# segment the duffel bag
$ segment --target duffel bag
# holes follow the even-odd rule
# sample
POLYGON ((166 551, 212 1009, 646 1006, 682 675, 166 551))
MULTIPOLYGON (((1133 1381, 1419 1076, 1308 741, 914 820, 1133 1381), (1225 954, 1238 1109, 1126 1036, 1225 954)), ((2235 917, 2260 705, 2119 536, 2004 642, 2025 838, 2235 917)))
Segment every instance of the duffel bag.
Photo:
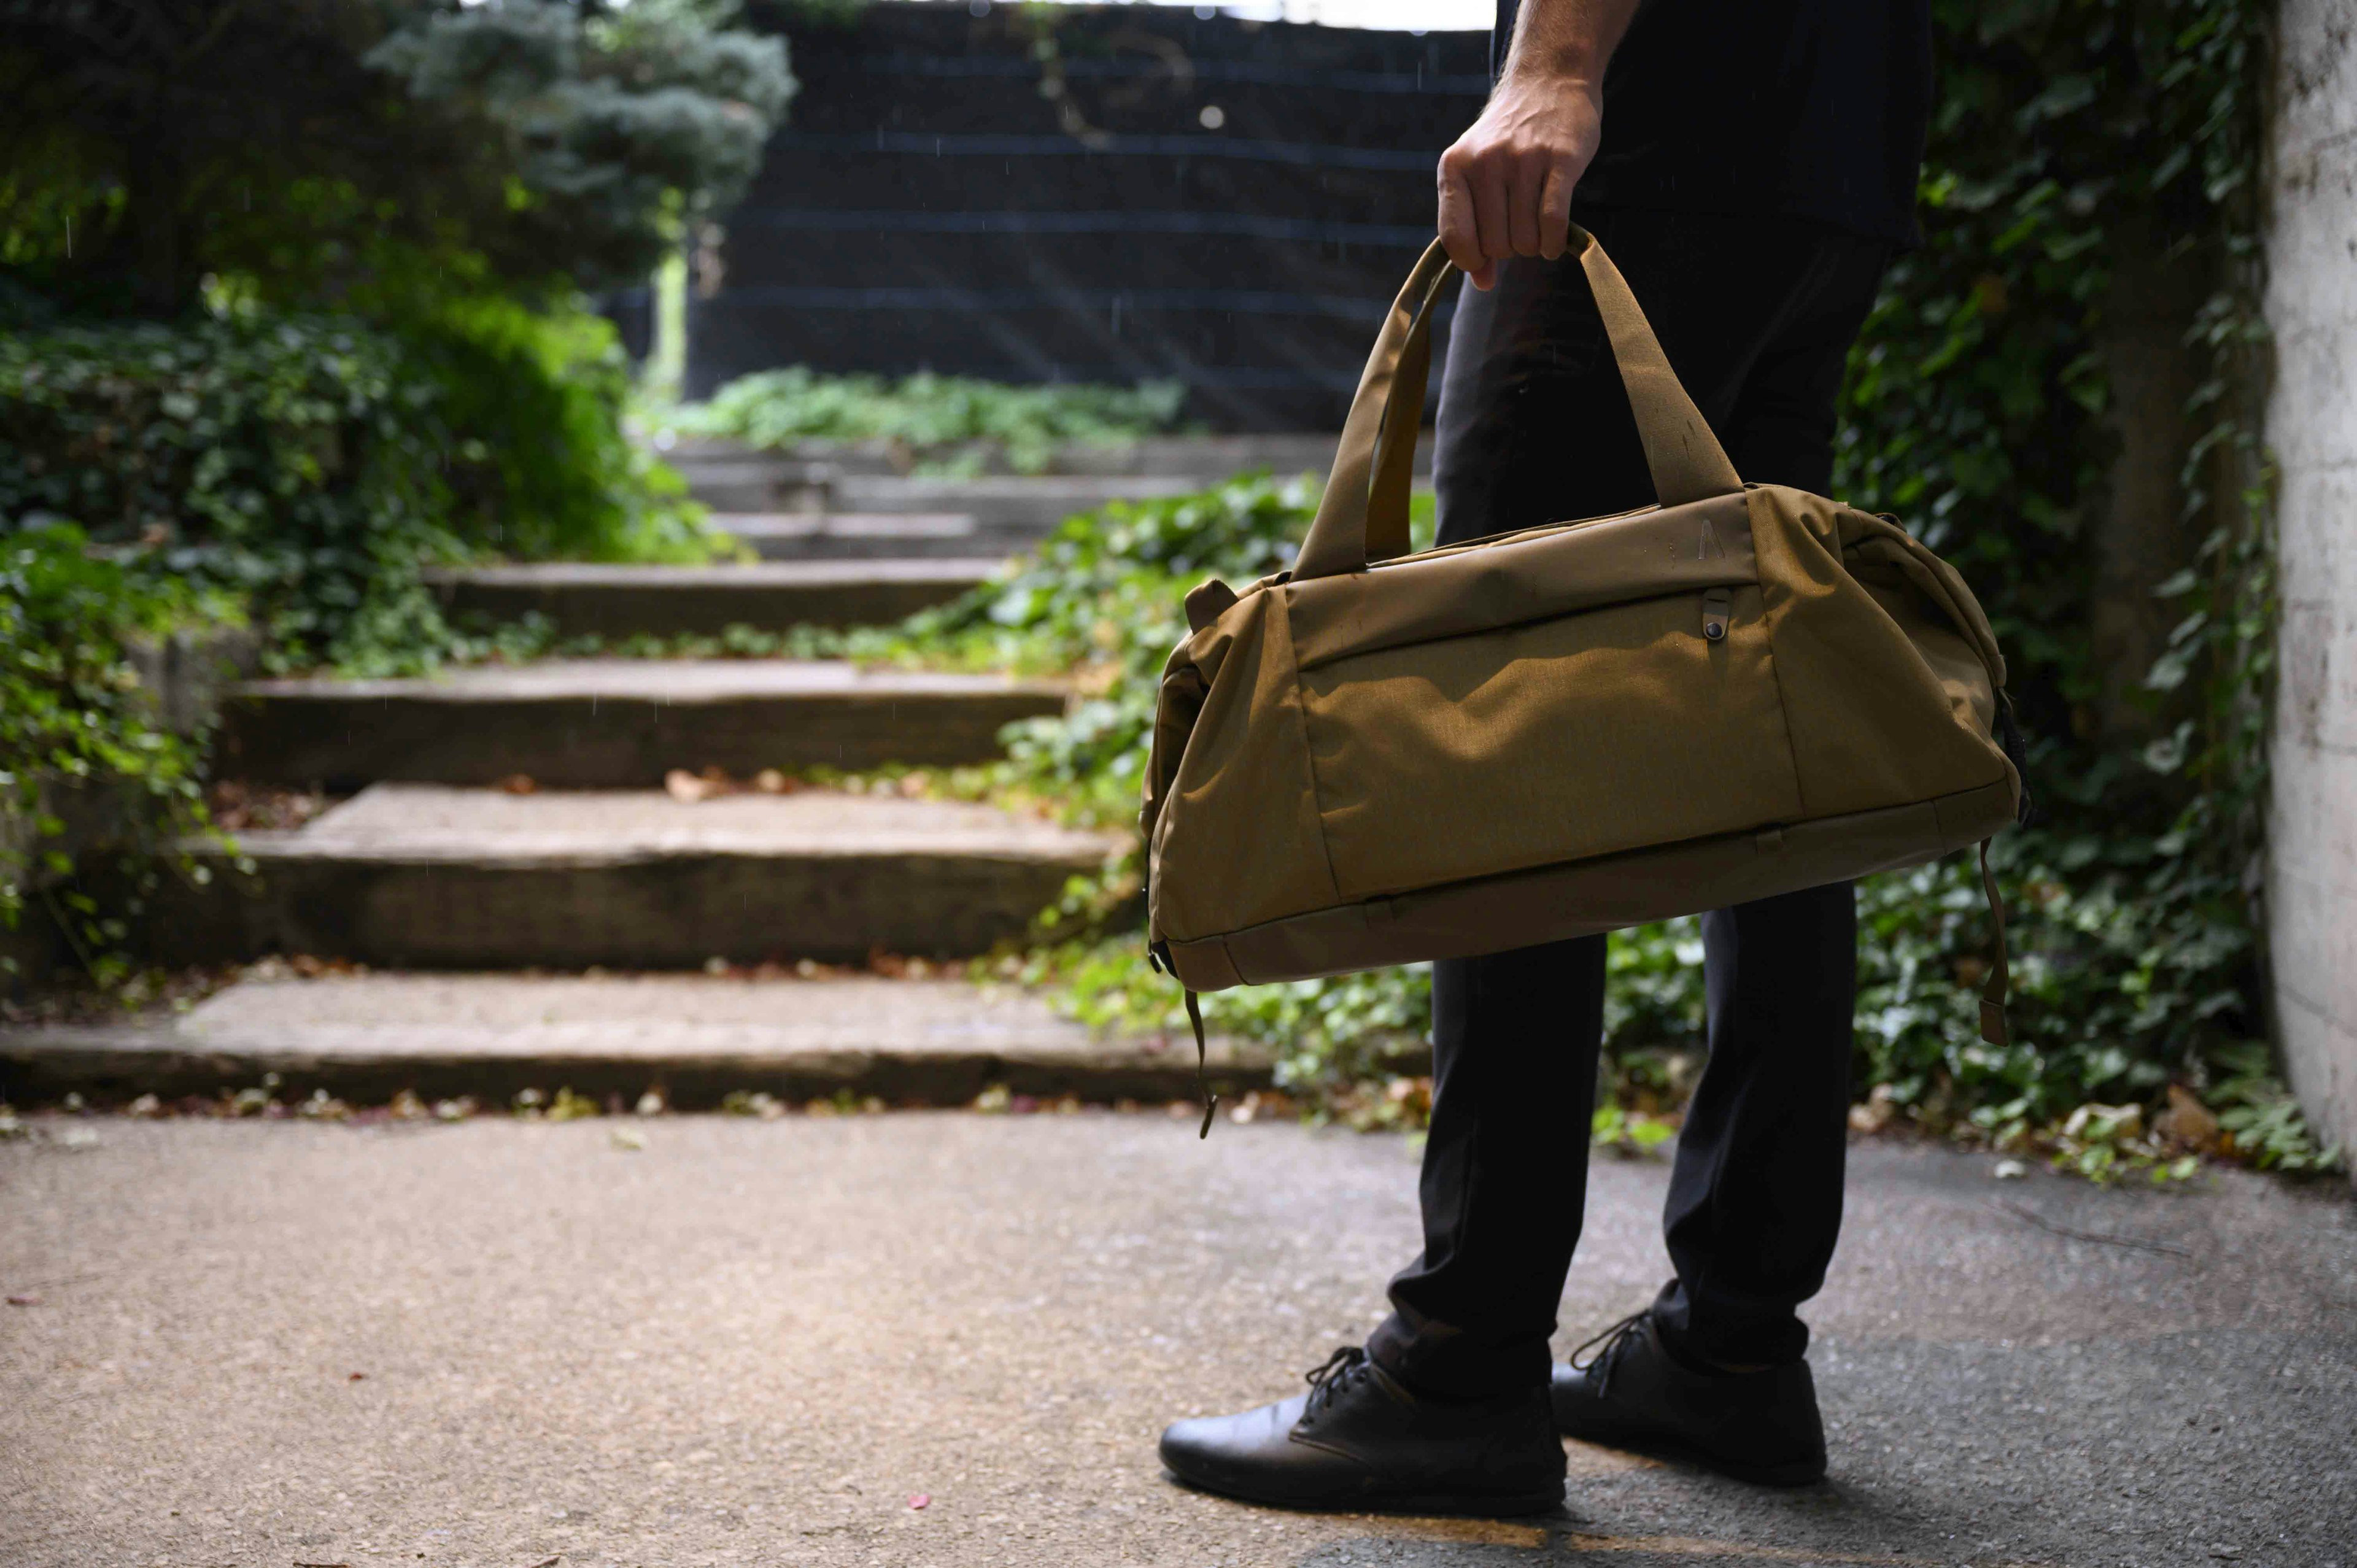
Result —
MULTIPOLYGON (((1428 367, 1432 304, 1452 267, 1436 242, 1408 277, 1367 360, 1318 510, 1293 566, 1238 592, 1214 580, 1187 596, 1189 627, 1162 675, 1145 795, 1150 951, 1183 985, 1200 1036, 1195 993, 1505 950, 1688 914, 1923 862, 1974 844, 1985 842, 2023 812, 2024 792, 2000 653, 1984 611, 1956 572, 1895 522, 1793 488, 1745 483, 1678 381, 1624 281, 1591 235, 1572 232, 1631 403, 1659 503, 1634 511, 1532 528, 1409 554, 1407 496, 1428 367)), ((2004 1039, 2002 912, 1997 958, 1983 996, 1982 1032, 2004 1039)), ((1566 462, 1577 462, 1579 431, 1564 432, 1566 462)))

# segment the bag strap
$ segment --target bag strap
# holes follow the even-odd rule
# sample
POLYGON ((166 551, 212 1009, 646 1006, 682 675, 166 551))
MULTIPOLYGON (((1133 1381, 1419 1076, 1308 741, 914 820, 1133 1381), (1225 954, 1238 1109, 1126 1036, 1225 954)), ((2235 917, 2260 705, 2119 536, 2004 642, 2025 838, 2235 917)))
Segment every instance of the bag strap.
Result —
POLYGON ((2010 1040, 2006 1008, 2009 985, 2009 968, 2004 905, 1987 858, 1990 840, 1983 840, 1978 848, 1979 868, 1995 929, 1995 963, 1983 988, 1980 1004, 1981 1036, 1987 1044, 2004 1049, 2010 1040))
MULTIPOLYGON (((1454 269, 1437 240, 1417 262, 1392 306, 1364 369, 1342 432, 1329 480, 1292 574, 1297 580, 1346 574, 1406 552, 1406 521, 1414 446, 1428 375, 1432 308, 1440 286, 1454 269)), ((1713 432, 1680 383, 1624 279, 1591 234, 1574 224, 1569 234, 1590 286, 1630 401, 1660 504, 1670 506, 1739 490, 1743 484, 1713 432)))

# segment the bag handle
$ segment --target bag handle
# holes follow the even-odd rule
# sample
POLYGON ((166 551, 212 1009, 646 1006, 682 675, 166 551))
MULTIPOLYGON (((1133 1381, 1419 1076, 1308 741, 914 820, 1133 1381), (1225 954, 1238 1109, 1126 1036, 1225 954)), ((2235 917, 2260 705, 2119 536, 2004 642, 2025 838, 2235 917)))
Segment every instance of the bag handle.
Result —
MULTIPOLYGON (((1343 429, 1329 479, 1292 573, 1297 580, 1347 574, 1406 553, 1408 497, 1414 448, 1428 373, 1432 306, 1453 266, 1437 239, 1417 263, 1394 301, 1366 364, 1343 429)), ((1670 506, 1741 490, 1742 482, 1717 438, 1679 381, 1624 279, 1591 234, 1574 224, 1568 233, 1593 294, 1638 426, 1659 503, 1670 506)))

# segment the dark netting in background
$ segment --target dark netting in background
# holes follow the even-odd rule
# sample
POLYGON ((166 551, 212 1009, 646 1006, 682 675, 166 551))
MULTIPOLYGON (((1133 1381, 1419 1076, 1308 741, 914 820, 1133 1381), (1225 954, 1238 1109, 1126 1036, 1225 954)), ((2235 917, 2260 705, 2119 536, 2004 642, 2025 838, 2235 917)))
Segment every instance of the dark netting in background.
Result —
POLYGON ((691 300, 687 392, 700 397, 737 374, 794 362, 830 371, 943 371, 1017 381, 1180 380, 1189 386, 1189 414, 1221 427, 1270 430, 1329 428, 1339 419, 1385 305, 1432 231, 1434 160, 1478 111, 1486 89, 1486 35, 1377 32, 1250 22, 1146 6, 1054 11, 1053 59, 1042 59, 1034 25, 1006 7, 882 4, 845 26, 811 25, 756 5, 761 26, 788 20, 802 91, 749 198, 727 219, 716 279, 706 272, 691 300))

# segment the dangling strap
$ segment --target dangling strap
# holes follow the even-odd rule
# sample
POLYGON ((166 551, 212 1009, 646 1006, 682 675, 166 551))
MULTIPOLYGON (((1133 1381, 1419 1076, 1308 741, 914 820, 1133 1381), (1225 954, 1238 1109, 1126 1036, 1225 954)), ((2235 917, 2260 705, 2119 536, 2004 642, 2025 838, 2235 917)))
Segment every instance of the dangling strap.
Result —
POLYGON ((1186 989, 1183 993, 1186 1009, 1192 1027, 1199 1056, 1199 1089, 1204 1100, 1203 1120, 1199 1129, 1199 1139, 1207 1139, 1218 1101, 1208 1087, 1206 1036, 1198 996, 1192 989, 1186 989))
POLYGON ((1980 871, 1994 925, 1996 943, 1995 963, 1983 989, 1980 1009, 1982 1038, 1990 1045, 2005 1048, 2009 1043, 2006 1006, 2009 985, 2009 973, 2004 906, 1988 861, 1988 841, 1984 840, 1978 847, 1980 871))

